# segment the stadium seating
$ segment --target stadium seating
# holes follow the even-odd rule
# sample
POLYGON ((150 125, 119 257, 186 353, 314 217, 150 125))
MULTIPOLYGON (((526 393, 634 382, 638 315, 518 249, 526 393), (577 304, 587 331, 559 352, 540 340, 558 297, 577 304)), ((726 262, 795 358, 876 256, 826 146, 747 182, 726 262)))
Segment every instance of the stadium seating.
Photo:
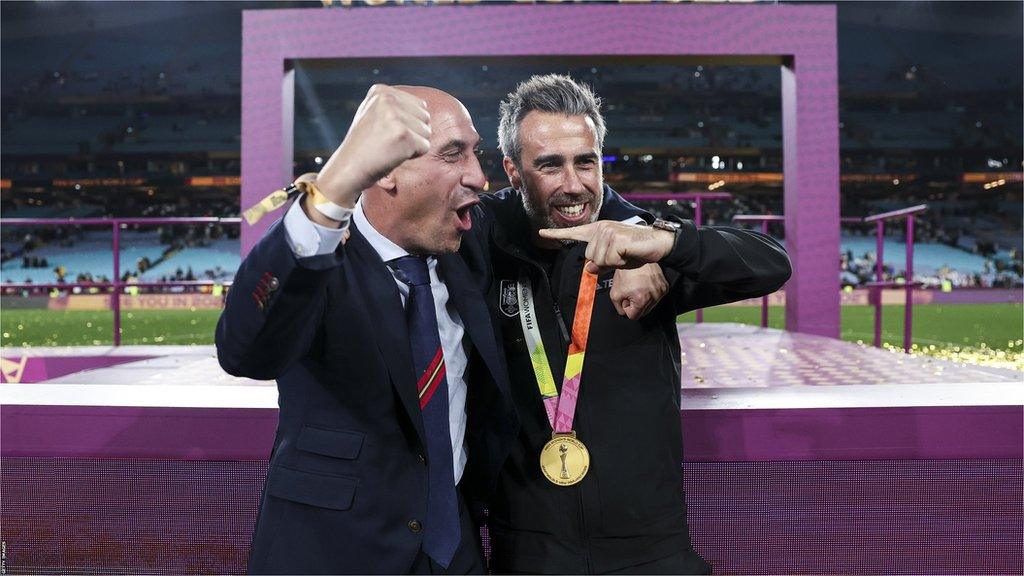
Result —
POLYGON ((223 271, 217 279, 231 279, 241 262, 240 255, 240 248, 238 240, 218 240, 212 242, 210 246, 185 248, 173 254, 141 275, 140 279, 150 281, 156 281, 165 276, 174 276, 178 268, 187 271, 190 267, 197 279, 203 279, 202 274, 208 270, 219 270, 223 271))
MULTIPOLYGON (((914 265, 915 275, 933 274, 943 268, 952 268, 964 274, 983 273, 986 258, 941 244, 931 243, 914 243, 914 265)), ((860 258, 866 253, 875 254, 876 242, 874 236, 858 236, 842 235, 841 240, 841 251, 852 251, 854 258, 860 258)), ((884 258, 885 264, 893 266, 897 271, 906 269, 906 243, 887 237, 883 243, 884 258)))
MULTIPOLYGON (((113 278, 112 243, 110 232, 88 232, 71 247, 48 245, 22 255, 32 258, 46 259, 48 264, 45 268, 23 268, 23 258, 16 258, 2 264, 2 281, 7 282, 23 282, 28 280, 34 283, 45 283, 57 281, 54 268, 62 265, 65 269, 65 281, 72 282, 80 274, 90 274, 95 278, 102 276, 113 278)), ((152 261, 157 260, 167 247, 160 244, 158 236, 153 232, 141 232, 123 231, 121 235, 121 247, 120 265, 122 272, 137 269, 137 261, 146 256, 152 261)), ((236 269, 238 263, 236 250, 236 269)))

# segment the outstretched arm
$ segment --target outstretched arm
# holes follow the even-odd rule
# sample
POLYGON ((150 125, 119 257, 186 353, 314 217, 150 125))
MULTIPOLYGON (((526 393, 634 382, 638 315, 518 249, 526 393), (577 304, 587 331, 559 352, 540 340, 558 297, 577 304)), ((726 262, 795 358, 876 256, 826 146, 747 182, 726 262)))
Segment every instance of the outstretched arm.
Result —
POLYGON ((542 230, 539 235, 548 238, 587 242, 588 269, 596 272, 602 269, 632 269, 655 261, 680 273, 681 277, 672 289, 677 312, 765 295, 779 289, 790 277, 792 270, 788 257, 782 247, 768 236, 757 232, 727 227, 698 227, 689 221, 682 222, 677 232, 603 221, 573 228, 542 230))

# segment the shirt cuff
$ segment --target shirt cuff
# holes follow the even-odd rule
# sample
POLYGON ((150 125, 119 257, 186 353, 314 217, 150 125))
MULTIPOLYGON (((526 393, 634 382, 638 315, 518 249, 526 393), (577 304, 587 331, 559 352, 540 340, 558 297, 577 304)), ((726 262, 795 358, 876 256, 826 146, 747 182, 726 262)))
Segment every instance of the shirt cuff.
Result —
POLYGON ((638 216, 633 216, 623 220, 620 222, 626 224, 639 225, 647 225, 648 223, 642 217, 638 216))
POLYGON ((284 218, 284 225, 287 233, 286 237, 289 245, 295 255, 300 258, 333 253, 341 243, 344 233, 348 226, 350 213, 341 223, 341 228, 332 228, 323 226, 312 221, 305 213, 301 205, 302 197, 298 197, 292 204, 284 218))

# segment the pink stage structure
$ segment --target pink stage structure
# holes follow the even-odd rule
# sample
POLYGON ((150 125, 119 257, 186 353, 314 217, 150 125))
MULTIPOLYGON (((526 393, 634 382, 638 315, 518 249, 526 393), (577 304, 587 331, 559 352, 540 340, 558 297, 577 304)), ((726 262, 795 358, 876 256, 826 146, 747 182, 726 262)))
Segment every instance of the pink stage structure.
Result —
MULTIPOLYGON (((778 66, 781 75, 786 238, 795 273, 787 286, 786 326, 790 331, 839 337, 839 280, 833 269, 819 264, 834 261, 839 251, 839 159, 836 8, 829 5, 598 5, 399 6, 360 10, 295 9, 246 11, 243 18, 242 85, 242 206, 250 206, 293 179, 294 59, 394 59, 447 58, 457 62, 542 57, 589 59, 618 58, 655 59, 706 64, 778 66)), ((242 248, 244 254, 270 224, 265 219, 254 225, 242 224, 242 248)))
MULTIPOLYGON (((603 4, 599 5, 402 6, 363 9, 248 10, 243 17, 242 206, 248 206, 292 179, 293 60, 311 58, 405 59, 443 57, 458 62, 487 57, 654 58, 703 63, 778 65, 783 79, 786 238, 796 273, 787 286, 786 331, 726 324, 680 325, 685 486, 694 545, 719 574, 840 573, 1020 574, 1024 568, 1022 494, 1024 399, 1020 372, 962 365, 841 342, 839 335, 839 185, 835 7, 824 5, 603 4)), ((4 366, 20 366, 16 380, 0 384, 0 525, 6 569, 13 573, 137 573, 242 574, 278 417, 275 383, 233 378, 222 371, 210 346, 123 346, 102 348, 4 349, 4 366)), ((243 252, 249 249, 270 222, 242 226, 243 252)))

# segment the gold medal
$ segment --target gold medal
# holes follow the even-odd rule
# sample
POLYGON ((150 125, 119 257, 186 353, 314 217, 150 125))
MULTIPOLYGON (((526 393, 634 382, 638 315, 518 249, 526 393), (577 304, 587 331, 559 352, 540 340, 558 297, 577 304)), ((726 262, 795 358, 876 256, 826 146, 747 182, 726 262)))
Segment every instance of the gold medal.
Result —
POLYGON ((543 447, 540 457, 541 470, 549 481, 559 486, 570 486, 576 484, 582 480, 589 470, 590 460, 589 452, 583 443, 576 438, 575 432, 562 434, 554 433, 551 440, 543 447))

